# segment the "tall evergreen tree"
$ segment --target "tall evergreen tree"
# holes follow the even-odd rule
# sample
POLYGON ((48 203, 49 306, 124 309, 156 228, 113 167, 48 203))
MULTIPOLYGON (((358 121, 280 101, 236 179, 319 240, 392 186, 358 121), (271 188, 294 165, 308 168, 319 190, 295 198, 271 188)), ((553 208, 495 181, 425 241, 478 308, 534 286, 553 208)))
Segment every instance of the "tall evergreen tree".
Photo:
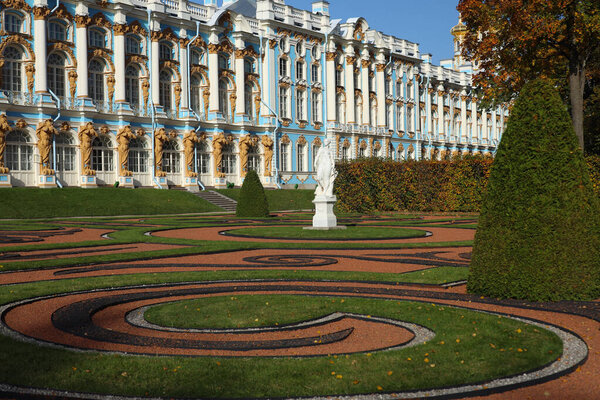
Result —
POLYGON ((600 205, 592 190, 591 181, 568 114, 555 89, 545 81, 537 80, 526 84, 515 103, 492 168, 486 197, 484 201, 474 244, 468 288, 470 292, 495 297, 537 300, 590 299, 600 297, 600 205))
POLYGON ((238 203, 236 209, 236 216, 241 217, 269 217, 269 212, 268 203, 264 191, 264 189, 256 172, 252 170, 247 173, 242 186, 238 203))

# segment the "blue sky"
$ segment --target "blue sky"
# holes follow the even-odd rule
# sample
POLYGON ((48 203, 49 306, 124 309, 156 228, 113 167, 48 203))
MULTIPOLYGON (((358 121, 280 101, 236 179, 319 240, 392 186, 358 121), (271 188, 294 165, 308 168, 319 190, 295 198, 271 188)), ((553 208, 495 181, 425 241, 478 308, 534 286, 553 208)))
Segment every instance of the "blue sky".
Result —
MULTIPOLYGON (((372 28, 419 44, 421 53, 433 53, 433 62, 439 66, 440 59, 452 58, 452 38, 449 31, 458 22, 458 13, 456 9, 459 0, 330 0, 330 13, 332 18, 345 20, 352 17, 364 17, 372 28)), ((312 0, 286 0, 286 4, 298 8, 312 10, 312 0)))

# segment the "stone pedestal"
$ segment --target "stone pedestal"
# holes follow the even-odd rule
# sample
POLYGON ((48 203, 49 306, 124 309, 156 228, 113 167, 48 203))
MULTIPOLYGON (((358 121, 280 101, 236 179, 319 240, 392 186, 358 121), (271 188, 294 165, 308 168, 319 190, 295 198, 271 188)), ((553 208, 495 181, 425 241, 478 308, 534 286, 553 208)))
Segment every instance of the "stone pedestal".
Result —
POLYGON ((82 175, 80 181, 80 186, 83 188, 96 188, 97 186, 96 176, 94 175, 82 175))
POLYGON ((0 188, 7 187, 9 188, 12 187, 10 174, 6 173, 0 173, 0 188))
POLYGON ((315 204, 315 214, 313 218, 313 226, 305 228, 303 229, 314 230, 334 230, 338 229, 341 230, 347 228, 344 226, 338 226, 336 217, 333 210, 335 204, 337 200, 336 196, 316 196, 312 203, 315 204))
POLYGON ((156 189, 165 189, 165 190, 169 189, 168 186, 168 182, 166 177, 155 177, 155 179, 153 183, 153 187, 156 189))
POLYGON ((198 184, 197 177, 185 177, 185 181, 184 186, 186 190, 194 193, 199 192, 199 188, 198 184))
POLYGON ((119 176, 119 187, 130 188, 134 188, 134 184, 133 177, 129 176, 119 176))
POLYGON ((55 188, 57 187, 55 175, 40 175, 38 179, 38 187, 43 188, 55 188))
POLYGON ((214 187, 219 189, 223 189, 227 188, 227 182, 226 178, 214 178, 214 187))

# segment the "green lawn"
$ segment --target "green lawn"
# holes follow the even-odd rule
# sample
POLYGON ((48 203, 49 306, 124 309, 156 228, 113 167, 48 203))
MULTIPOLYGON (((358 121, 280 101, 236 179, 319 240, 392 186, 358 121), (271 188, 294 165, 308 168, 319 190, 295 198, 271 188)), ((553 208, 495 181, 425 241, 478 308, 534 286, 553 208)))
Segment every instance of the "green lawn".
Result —
MULTIPOLYGON (((269 210, 272 212, 276 211, 299 210, 311 210, 315 207, 312 202, 314 198, 314 190, 298 189, 283 189, 279 190, 265 190, 265 192, 269 206, 269 210)), ((237 188, 232 189, 220 189, 216 191, 237 201, 239 198, 241 189, 237 188)))
POLYGON ((424 237, 427 233, 422 230, 398 228, 350 226, 343 230, 307 230, 300 226, 270 226, 268 227, 255 227, 232 230, 228 231, 228 234, 239 236, 267 238, 301 239, 308 240, 365 240, 390 239, 424 237))
POLYGON ((82 216, 136 215, 217 212, 223 210, 187 192, 170 190, 113 188, 104 188, 87 189, 77 188, 51 189, 27 188, 12 188, 0 189, 0 218, 32 218, 82 216))

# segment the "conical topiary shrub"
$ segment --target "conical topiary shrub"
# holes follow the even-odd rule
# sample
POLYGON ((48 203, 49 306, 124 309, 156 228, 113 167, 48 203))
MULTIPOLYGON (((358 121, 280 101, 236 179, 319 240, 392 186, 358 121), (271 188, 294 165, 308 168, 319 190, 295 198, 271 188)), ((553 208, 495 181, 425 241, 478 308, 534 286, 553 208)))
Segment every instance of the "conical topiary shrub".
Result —
POLYGON ((472 293, 494 297, 526 299, 535 301, 573 299, 592 299, 600 297, 600 205, 592 190, 589 175, 568 114, 558 94, 550 84, 539 80, 526 85, 515 103, 493 165, 474 243, 468 289, 472 293))
POLYGON ((269 217, 269 212, 268 203, 264 191, 264 189, 256 172, 254 171, 249 171, 244 179, 236 209, 236 216, 241 217, 269 217))

